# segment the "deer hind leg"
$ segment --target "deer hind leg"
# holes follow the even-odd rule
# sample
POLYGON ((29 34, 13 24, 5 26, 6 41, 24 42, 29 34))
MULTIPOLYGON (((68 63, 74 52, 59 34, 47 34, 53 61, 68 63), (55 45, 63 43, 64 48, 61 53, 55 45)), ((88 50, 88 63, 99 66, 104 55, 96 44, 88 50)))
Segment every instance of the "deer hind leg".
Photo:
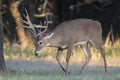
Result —
MULTIPOLYGON (((107 72, 107 66, 105 53, 104 49, 102 48, 102 44, 98 42, 89 41, 91 42, 91 43, 101 54, 104 62, 105 72, 107 72)), ((102 42, 101 40, 100 42, 102 42)))
POLYGON ((80 45, 83 50, 86 57, 85 61, 80 71, 80 75, 83 71, 83 70, 89 62, 91 58, 92 54, 91 54, 89 49, 88 48, 88 42, 87 44, 81 45, 80 45))
POLYGON ((62 63, 60 61, 60 56, 63 51, 63 49, 59 48, 58 49, 57 53, 56 58, 60 66, 65 73, 66 71, 66 70, 62 63))
POLYGON ((107 65, 106 61, 105 52, 103 48, 101 47, 96 48, 99 50, 102 56, 104 62, 105 72, 107 72, 107 65))

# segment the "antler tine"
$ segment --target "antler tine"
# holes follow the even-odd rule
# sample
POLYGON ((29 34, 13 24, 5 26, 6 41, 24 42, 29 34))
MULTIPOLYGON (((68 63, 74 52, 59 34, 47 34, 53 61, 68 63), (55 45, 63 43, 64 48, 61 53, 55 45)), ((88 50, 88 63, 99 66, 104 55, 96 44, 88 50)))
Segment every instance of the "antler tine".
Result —
POLYGON ((41 21, 40 20, 40 25, 33 24, 35 28, 45 28, 47 27, 43 25, 41 21))
POLYGON ((31 28, 27 26, 23 26, 23 27, 16 27, 16 29, 23 28, 24 27, 25 28, 31 28))
POLYGON ((45 17, 47 22, 47 26, 48 28, 49 20, 48 22, 48 17, 47 16, 45 17))
POLYGON ((37 28, 40 28, 39 32, 40 33, 36 34, 36 37, 41 34, 45 32, 42 32, 41 29, 42 28, 47 28, 43 25, 42 27, 42 22, 40 20, 40 24, 41 26, 36 25, 37 28))
MULTIPOLYGON (((28 22, 24 20, 21 18, 19 19, 24 23, 28 25, 28 22)), ((24 13, 23 16, 25 17, 24 13)))
POLYGON ((41 27, 39 31, 40 31, 39 33, 34 36, 36 37, 38 36, 43 33, 41 33, 41 27))
POLYGON ((27 22, 29 26, 30 23, 31 27, 30 25, 31 29, 33 25, 31 21, 30 20, 29 14, 28 13, 26 9, 25 8, 26 15, 27 16, 23 15, 27 20, 29 22, 27 22))
POLYGON ((44 21, 44 26, 45 30, 40 33, 45 33, 43 32, 47 31, 48 27, 48 23, 49 25, 47 15, 46 17, 46 21, 44 21), (47 24, 45 27, 46 22, 47 24))
POLYGON ((24 26, 25 28, 29 28, 34 32, 32 32, 35 37, 36 33, 36 32, 34 27, 30 19, 27 9, 25 9, 25 11, 26 15, 23 14, 24 18, 25 16, 26 21, 22 19, 21 19, 23 22, 24 23, 28 25, 29 26, 24 26))

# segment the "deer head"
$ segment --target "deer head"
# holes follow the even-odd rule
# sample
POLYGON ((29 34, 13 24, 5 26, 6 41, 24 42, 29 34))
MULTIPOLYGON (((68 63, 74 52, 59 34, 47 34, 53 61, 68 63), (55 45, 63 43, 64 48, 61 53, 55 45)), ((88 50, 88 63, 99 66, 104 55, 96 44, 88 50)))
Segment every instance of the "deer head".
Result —
POLYGON ((26 24, 22 27, 27 28, 33 33, 33 34, 35 42, 36 49, 35 54, 37 56, 41 54, 39 54, 44 48, 44 47, 49 45, 48 41, 49 39, 50 38, 54 35, 52 34, 46 35, 45 32, 47 31, 48 24, 52 22, 47 20, 49 19, 46 17, 46 21, 44 21, 44 26, 40 20, 40 24, 38 25, 32 23, 30 19, 29 15, 26 9, 25 8, 26 15, 23 15, 25 19, 24 21, 21 17, 21 19, 22 23, 26 24), (43 32, 42 30, 41 32, 41 28, 44 28, 43 32), (38 30, 38 32, 35 31, 38 30), (46 23, 47 25, 45 25, 46 23))
POLYGON ((52 34, 48 34, 40 35, 36 41, 35 46, 36 44, 35 56, 39 56, 44 49, 46 47, 50 45, 49 40, 54 34, 55 33, 50 33, 52 34))

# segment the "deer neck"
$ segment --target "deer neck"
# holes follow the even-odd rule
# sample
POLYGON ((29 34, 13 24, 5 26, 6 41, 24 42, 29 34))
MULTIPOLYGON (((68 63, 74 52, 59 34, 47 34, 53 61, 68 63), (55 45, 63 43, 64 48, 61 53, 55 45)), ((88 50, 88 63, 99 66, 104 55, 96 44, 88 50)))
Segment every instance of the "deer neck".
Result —
POLYGON ((51 33, 47 34, 51 36, 48 38, 49 47, 58 47, 59 45, 60 40, 59 35, 56 34, 58 33, 53 32, 49 32, 51 33), (57 36, 56 37, 56 35, 57 35, 57 36))

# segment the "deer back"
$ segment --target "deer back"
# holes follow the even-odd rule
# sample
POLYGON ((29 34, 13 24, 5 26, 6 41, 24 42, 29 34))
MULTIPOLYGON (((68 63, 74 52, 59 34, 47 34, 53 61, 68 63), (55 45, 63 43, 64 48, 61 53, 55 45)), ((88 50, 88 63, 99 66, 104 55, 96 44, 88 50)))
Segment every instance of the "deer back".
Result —
POLYGON ((95 37, 99 39, 99 36, 100 37, 102 33, 101 24, 97 21, 96 21, 89 19, 78 19, 74 20, 66 21, 58 25, 55 29, 54 31, 53 29, 54 35, 53 39, 55 40, 52 41, 56 42, 57 41, 53 41, 56 40, 61 41, 61 43, 74 43, 84 41, 86 41, 90 39, 94 39, 95 37), (98 37, 96 37, 97 35, 98 37), (55 37, 56 39, 54 39, 55 37))

